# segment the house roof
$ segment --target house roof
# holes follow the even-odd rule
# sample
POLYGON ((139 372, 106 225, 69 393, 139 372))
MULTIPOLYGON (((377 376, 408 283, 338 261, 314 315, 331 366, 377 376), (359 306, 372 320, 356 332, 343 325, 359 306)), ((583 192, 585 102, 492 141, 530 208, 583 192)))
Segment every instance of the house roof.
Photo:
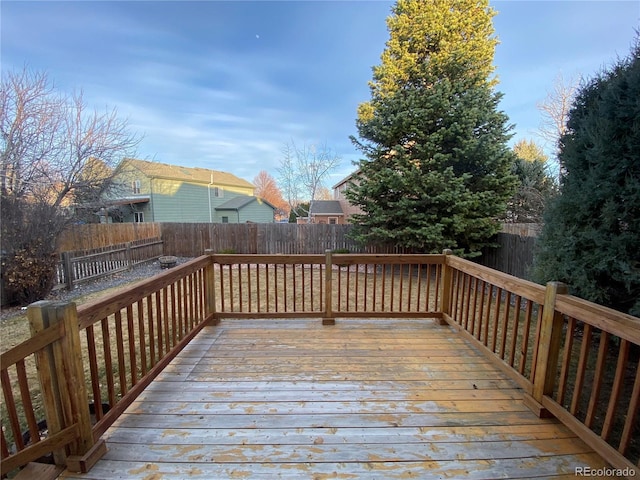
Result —
POLYGON ((253 196, 239 196, 231 199, 219 206, 214 208, 217 210, 239 210, 254 201, 259 201, 267 205, 275 210, 276 209, 273 205, 266 201, 257 197, 253 196))
POLYGON ((331 200, 314 200, 311 210, 311 215, 344 215, 341 205, 339 201, 331 200))
POLYGON ((347 183, 353 179, 355 177, 359 176, 361 171, 359 170, 361 169, 358 169, 345 177, 333 186, 332 188, 335 189, 341 185, 347 183))
POLYGON ((142 160, 128 158, 122 161, 119 167, 121 169, 127 166, 135 168, 147 176, 201 183, 248 188, 256 188, 253 184, 230 173, 221 171, 195 167, 186 167, 142 160))

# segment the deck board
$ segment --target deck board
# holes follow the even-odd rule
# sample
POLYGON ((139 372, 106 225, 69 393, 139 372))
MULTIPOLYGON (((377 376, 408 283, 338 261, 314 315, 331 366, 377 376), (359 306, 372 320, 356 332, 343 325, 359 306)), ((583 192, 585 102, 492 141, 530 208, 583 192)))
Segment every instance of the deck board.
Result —
POLYGON ((316 320, 228 320, 215 327, 206 327, 137 399, 104 435, 109 451, 87 475, 63 473, 65 479, 121 479, 337 478, 460 478, 477 479, 506 478, 572 478, 576 467, 603 468, 604 461, 562 424, 552 419, 539 419, 522 404, 523 391, 451 329, 426 320, 341 320, 334 326, 323 326, 316 320))

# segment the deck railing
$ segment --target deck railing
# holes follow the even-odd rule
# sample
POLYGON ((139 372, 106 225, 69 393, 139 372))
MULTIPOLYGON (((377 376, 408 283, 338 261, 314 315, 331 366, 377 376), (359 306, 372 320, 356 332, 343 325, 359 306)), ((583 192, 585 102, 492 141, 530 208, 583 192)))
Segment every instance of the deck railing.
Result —
POLYGON ((1 472, 3 476, 18 467, 53 451, 55 463, 76 471, 87 471, 105 451, 99 438, 136 397, 213 316, 213 274, 211 258, 204 256, 135 285, 123 291, 77 308, 74 303, 38 302, 28 307, 28 315, 33 337, 1 355, 1 377, 4 402, 2 419, 1 472), (44 407, 46 425, 35 412, 39 404, 44 407), (35 362, 39 378, 28 377, 35 362), (41 439, 41 431, 47 429, 47 439, 41 439))
POLYGON ((353 255, 328 253, 324 255, 206 255, 118 293, 80 307, 41 302, 28 307, 34 337, 2 355, 1 375, 3 396, 2 475, 47 452, 54 452, 55 461, 77 470, 88 470, 104 450, 99 437, 178 352, 206 324, 222 318, 263 318, 318 317, 327 325, 342 317, 386 317, 435 318, 456 328, 524 389, 528 406, 539 415, 553 415, 569 426, 616 468, 638 468, 640 448, 638 444, 640 389, 640 320, 569 296, 564 285, 551 283, 545 287, 512 277, 451 255, 353 255), (49 431, 47 439, 39 439, 37 404, 43 403, 49 431), (38 364, 38 379, 29 377, 29 362, 38 364), (22 435, 25 428, 33 440, 29 446, 22 435))
POLYGON ((510 276, 453 256, 447 256, 444 275, 445 291, 451 292, 444 302, 444 318, 480 347, 491 360, 517 382, 526 391, 525 402, 539 416, 555 416, 571 429, 613 466, 624 472, 636 471, 634 478, 640 478, 640 367, 640 319, 570 296, 566 285, 552 281, 545 287, 510 276))
POLYGON ((230 318, 280 317, 322 317, 326 323, 332 323, 336 317, 370 316, 401 317, 442 317, 439 308, 441 270, 445 255, 353 255, 328 253, 324 255, 212 255, 216 273, 217 307, 215 316, 230 318))

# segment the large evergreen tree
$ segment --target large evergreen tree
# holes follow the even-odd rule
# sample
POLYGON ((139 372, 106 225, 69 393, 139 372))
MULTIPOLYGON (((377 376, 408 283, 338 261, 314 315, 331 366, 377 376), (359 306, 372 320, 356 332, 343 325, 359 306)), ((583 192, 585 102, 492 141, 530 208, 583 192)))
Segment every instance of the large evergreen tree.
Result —
POLYGON ((493 36, 492 18, 494 13, 485 0, 398 0, 387 22, 390 35, 379 66, 374 67, 370 101, 359 106, 357 124, 360 139, 351 139, 367 158, 359 162, 360 172, 357 185, 353 185, 347 195, 351 202, 361 207, 364 213, 355 217, 355 237, 362 242, 399 246, 422 252, 437 252, 450 247, 458 254, 475 255, 499 229, 498 219, 504 216, 507 201, 514 191, 514 177, 509 173, 515 157, 506 144, 510 136, 506 116, 498 110, 499 94, 494 91, 493 58, 496 40, 493 36))
POLYGON ((558 280, 568 283, 573 294, 636 315, 640 315, 640 38, 637 38, 631 55, 600 74, 581 88, 570 111, 566 134, 561 137, 559 158, 562 169, 560 194, 545 212, 545 224, 539 241, 534 270, 534 278, 538 281, 558 280))

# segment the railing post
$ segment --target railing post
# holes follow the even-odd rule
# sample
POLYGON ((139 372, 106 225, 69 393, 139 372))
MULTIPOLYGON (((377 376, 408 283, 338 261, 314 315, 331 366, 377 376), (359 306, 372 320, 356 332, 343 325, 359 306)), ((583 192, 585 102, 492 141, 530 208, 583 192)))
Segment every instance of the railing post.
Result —
POLYGON ((62 329, 64 333, 61 339, 36 355, 39 379, 44 402, 47 425, 50 432, 55 433, 73 425, 77 426, 77 437, 69 446, 69 455, 65 461, 60 451, 54 454, 55 461, 66 463, 68 470, 76 472, 87 472, 106 451, 104 441, 94 442, 87 395, 76 307, 74 303, 37 302, 28 307, 28 315, 32 336, 50 327, 62 329))
POLYGON ((546 286, 544 305, 541 323, 540 336, 537 347, 537 357, 535 373, 533 380, 533 391, 531 396, 525 394, 525 404, 540 417, 547 417, 551 414, 541 405, 544 395, 552 395, 556 379, 564 318, 562 314, 555 310, 557 295, 568 294, 568 289, 565 284, 558 282, 548 282, 546 286))
MULTIPOLYGON (((35 356, 38 378, 48 431, 53 434, 62 430, 63 421, 61 400, 59 394, 58 381, 52 345, 48 345, 45 349, 35 352, 35 356)), ((27 312, 32 338, 52 325, 51 318, 55 313, 51 307, 53 302, 47 301, 39 301, 28 305, 27 312)), ((54 461, 56 465, 66 465, 66 454, 64 448, 53 450, 54 461)))
POLYGON ((332 309, 333 299, 333 276, 332 251, 328 249, 324 252, 326 253, 325 266, 325 309, 324 316, 322 320, 322 325, 335 325, 335 320, 332 309))
POLYGON ((205 318, 209 320, 209 324, 216 325, 220 323, 220 319, 216 316, 216 305, 215 282, 215 272, 213 258, 214 251, 211 249, 205 249, 205 254, 209 255, 210 261, 205 268, 205 286, 206 290, 205 295, 205 318))
POLYGON ((442 254, 446 256, 442 267, 441 288, 440 296, 441 302, 440 309, 443 316, 439 321, 439 325, 446 325, 447 323, 446 319, 450 317, 451 296, 452 284, 452 271, 449 265, 447 256, 452 255, 453 251, 450 249, 444 249, 442 254))

